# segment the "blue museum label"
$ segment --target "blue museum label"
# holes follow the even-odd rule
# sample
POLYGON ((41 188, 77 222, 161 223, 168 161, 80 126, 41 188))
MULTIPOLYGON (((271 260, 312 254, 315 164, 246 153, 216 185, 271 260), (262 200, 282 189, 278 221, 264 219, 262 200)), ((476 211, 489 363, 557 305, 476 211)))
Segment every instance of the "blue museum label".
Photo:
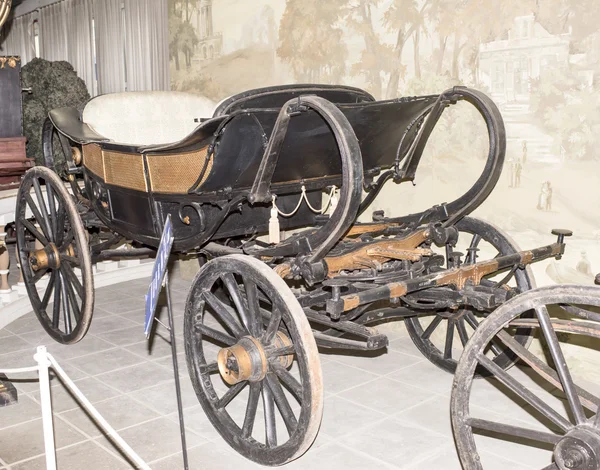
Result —
POLYGON ((167 270, 168 261, 173 243, 173 233, 171 215, 168 213, 164 227, 153 270, 151 281, 149 288, 145 296, 146 305, 146 309, 144 329, 146 337, 149 338, 150 333, 155 316, 159 296, 162 289, 163 280, 167 270))

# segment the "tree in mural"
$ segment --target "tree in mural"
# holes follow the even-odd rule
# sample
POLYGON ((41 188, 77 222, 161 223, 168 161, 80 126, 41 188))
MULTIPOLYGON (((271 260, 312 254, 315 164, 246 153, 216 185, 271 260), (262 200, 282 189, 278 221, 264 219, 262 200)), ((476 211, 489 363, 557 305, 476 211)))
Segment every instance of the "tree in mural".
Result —
POLYGON ((597 1, 581 0, 548 0, 545 5, 536 12, 537 19, 550 31, 556 34, 569 33, 571 40, 571 53, 586 52, 577 65, 567 64, 542 71, 539 79, 533 81, 531 85, 531 110, 545 128, 552 133, 561 149, 561 155, 570 160, 583 160, 598 159, 597 149, 600 145, 600 117, 597 112, 600 102, 598 95, 598 83, 588 74, 596 70, 599 57, 600 35, 597 19, 600 15, 600 5, 597 1))
POLYGON ((382 44, 381 39, 377 33, 372 15, 372 10, 381 4, 381 0, 360 0, 348 7, 347 23, 353 30, 362 35, 364 39, 365 47, 361 53, 359 62, 352 65, 351 70, 351 75, 364 75, 367 82, 369 91, 377 98, 382 97, 382 73, 389 72, 389 65, 393 60, 391 48, 389 46, 382 44))
POLYGON ((199 41, 194 28, 191 23, 191 19, 194 11, 198 9, 198 0, 169 0, 169 50, 170 58, 175 61, 176 70, 180 71, 180 53, 184 53, 186 67, 191 67, 191 60, 194 54, 195 48, 199 41))
POLYGON ((393 0, 388 9, 384 15, 384 26, 390 31, 396 33, 396 41, 393 50, 393 60, 386 92, 386 98, 392 98, 397 96, 400 79, 404 76, 406 69, 402 62, 402 56, 404 48, 408 40, 413 33, 417 23, 420 10, 419 10, 416 0, 393 0))
POLYGON ((291 66, 296 80, 307 82, 335 83, 341 80, 346 71, 346 61, 348 53, 343 37, 343 32, 338 23, 344 14, 347 0, 287 0, 285 10, 280 25, 279 32, 280 42, 277 53, 280 58, 291 66))

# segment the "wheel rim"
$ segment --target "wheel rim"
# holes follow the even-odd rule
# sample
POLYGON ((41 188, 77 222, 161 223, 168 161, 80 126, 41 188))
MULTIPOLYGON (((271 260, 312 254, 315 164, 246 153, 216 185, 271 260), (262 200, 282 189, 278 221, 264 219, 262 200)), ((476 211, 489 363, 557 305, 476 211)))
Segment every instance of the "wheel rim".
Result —
MULTIPOLYGON (((511 300, 490 315, 484 324, 476 331, 461 357, 454 380, 451 401, 451 418, 459 455, 465 469, 484 469, 476 444, 474 429, 505 440, 526 439, 531 447, 546 448, 548 461, 540 462, 544 469, 563 470, 584 470, 600 468, 600 394, 589 392, 589 382, 584 377, 590 370, 579 371, 578 359, 565 354, 566 344, 587 345, 588 351, 597 352, 600 344, 600 289, 586 286, 550 286, 522 294, 511 300), (498 414, 495 420, 476 417, 482 410, 470 412, 476 367, 485 367, 493 376, 489 383, 500 385, 527 406, 527 410, 521 409, 523 417, 510 414, 510 423, 506 422, 507 417, 498 414), (526 370, 537 380, 525 382, 526 375, 497 368, 482 352, 491 341, 501 342, 510 347, 527 366, 526 370), (508 325, 526 325, 539 331, 541 349, 536 354, 522 347, 505 333, 508 325), (523 318, 522 313, 535 308, 535 318, 523 318), (532 415, 538 420, 532 424, 528 423, 532 415), (544 425, 542 431, 535 424, 544 425), (533 387, 541 383, 540 389, 533 387), (563 309, 557 305, 567 305, 563 309)), ((489 403, 489 411, 494 412, 494 403, 489 403)), ((577 349, 578 357, 582 350, 577 349)))
POLYGON ((247 256, 233 255, 216 259, 206 264, 197 275, 187 300, 184 331, 187 362, 192 382, 198 398, 211 422, 230 445, 245 457, 264 465, 280 465, 300 456, 309 448, 316 436, 321 419, 323 402, 321 368, 316 344, 310 327, 299 304, 283 280, 262 262, 247 256))
POLYGON ((18 255, 27 291, 34 311, 43 327, 56 341, 66 344, 75 343, 84 337, 90 325, 93 307, 93 285, 91 263, 85 232, 81 220, 70 195, 57 175, 47 168, 36 167, 26 173, 21 183, 17 197, 16 218, 15 224, 17 241, 18 255))
MULTIPOLYGON (((473 333, 485 318, 473 308, 464 308, 454 312, 443 312, 427 317, 409 317, 405 319, 406 328, 415 345, 433 364, 446 371, 452 373, 456 370, 457 360, 461 355, 452 351, 458 346, 464 347, 473 333)), ((491 257, 519 252, 519 248, 508 236, 489 223, 470 217, 466 217, 455 225, 459 232, 459 244, 462 239, 462 246, 468 246, 485 250, 485 255, 475 255, 477 260, 482 258, 487 259, 491 257), (463 235, 467 235, 466 244, 463 235)), ((514 274, 514 283, 519 292, 526 291, 534 287, 531 271, 527 268, 523 270, 517 270, 514 274)), ((515 360, 514 356, 507 354, 505 350, 492 346, 497 357, 493 360, 503 368, 511 367, 515 360)), ((530 331, 520 328, 514 335, 521 344, 526 345, 530 340, 530 331)), ((470 262, 468 251, 465 255, 465 262, 470 262)))

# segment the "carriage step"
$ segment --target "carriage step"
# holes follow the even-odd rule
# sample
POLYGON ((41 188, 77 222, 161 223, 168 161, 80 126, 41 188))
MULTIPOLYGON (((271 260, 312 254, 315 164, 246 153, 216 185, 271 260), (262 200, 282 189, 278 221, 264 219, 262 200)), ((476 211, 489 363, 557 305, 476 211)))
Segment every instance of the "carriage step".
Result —
POLYGON ((16 404, 18 403, 18 393, 12 382, 8 381, 7 377, 3 374, 0 374, 0 407, 3 407, 16 404))

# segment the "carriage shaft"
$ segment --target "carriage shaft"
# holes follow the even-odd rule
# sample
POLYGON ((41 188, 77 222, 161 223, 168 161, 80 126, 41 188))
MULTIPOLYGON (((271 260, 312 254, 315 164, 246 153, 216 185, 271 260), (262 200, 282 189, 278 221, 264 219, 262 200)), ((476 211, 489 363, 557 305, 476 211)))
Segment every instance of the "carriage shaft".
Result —
POLYGON ((546 246, 499 257, 493 259, 446 270, 400 282, 393 282, 357 293, 341 296, 339 300, 328 300, 327 305, 327 312, 331 315, 336 315, 353 309, 359 306, 382 300, 398 298, 410 293, 430 288, 451 285, 461 290, 468 284, 479 285, 484 276, 496 273, 518 266, 523 266, 552 257, 559 257, 564 253, 565 243, 555 243, 546 246))

